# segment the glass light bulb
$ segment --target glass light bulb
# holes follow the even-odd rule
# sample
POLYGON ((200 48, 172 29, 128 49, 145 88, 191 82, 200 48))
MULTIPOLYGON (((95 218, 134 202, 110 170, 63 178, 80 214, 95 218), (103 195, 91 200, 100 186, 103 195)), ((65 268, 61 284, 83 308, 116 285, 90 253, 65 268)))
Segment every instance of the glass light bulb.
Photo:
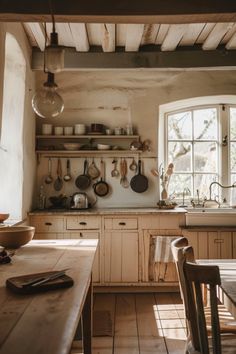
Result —
POLYGON ((44 84, 42 88, 37 91, 36 92, 32 99, 32 107, 36 114, 43 118, 52 118, 56 117, 62 113, 64 108, 64 102, 61 96, 56 92, 57 88, 57 86, 55 82, 54 81, 54 74, 52 73, 48 73, 48 78, 46 82, 44 84))
POLYGON ((34 110, 40 117, 45 118, 51 118, 56 117, 60 114, 61 114, 64 108, 64 104, 63 100, 60 95, 56 92, 54 88, 44 87, 36 92, 32 100, 32 106, 34 110))

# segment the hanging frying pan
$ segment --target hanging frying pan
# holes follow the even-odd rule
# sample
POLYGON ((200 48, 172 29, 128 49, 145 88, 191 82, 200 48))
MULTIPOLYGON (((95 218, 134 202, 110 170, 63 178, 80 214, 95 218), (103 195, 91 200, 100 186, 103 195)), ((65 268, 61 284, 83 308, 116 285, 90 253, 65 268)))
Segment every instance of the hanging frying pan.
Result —
POLYGON ((84 169, 83 174, 79 175, 76 179, 75 181, 75 185, 81 190, 85 190, 86 189, 90 186, 91 180, 89 176, 88 176, 86 172, 87 172, 87 161, 85 158, 84 165, 84 169))
POLYGON ((141 174, 141 160, 139 160, 138 163, 138 173, 134 176, 132 178, 130 182, 131 189, 136 192, 139 193, 141 193, 145 192, 148 188, 148 181, 147 177, 141 174))
POLYGON ((105 181, 105 165, 102 159, 101 162, 100 169, 101 173, 101 177, 100 181, 96 182, 93 186, 95 194, 100 197, 102 197, 106 196, 109 192, 109 186, 105 181))

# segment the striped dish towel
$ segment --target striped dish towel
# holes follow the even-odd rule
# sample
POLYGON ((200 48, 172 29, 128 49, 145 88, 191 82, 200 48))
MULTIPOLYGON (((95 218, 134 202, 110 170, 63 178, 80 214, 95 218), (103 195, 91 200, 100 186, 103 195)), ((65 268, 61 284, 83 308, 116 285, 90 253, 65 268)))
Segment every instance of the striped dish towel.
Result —
POLYGON ((166 263, 170 262, 174 262, 174 261, 171 249, 171 242, 179 236, 153 236, 154 241, 155 243, 154 262, 162 262, 166 263))

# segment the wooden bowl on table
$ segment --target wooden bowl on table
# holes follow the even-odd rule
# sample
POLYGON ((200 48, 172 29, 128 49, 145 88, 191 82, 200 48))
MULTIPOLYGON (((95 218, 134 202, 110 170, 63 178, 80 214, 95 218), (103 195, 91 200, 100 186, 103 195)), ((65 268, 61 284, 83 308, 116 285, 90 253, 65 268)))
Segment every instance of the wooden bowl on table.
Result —
POLYGON ((2 223, 9 218, 10 214, 8 213, 0 213, 0 223, 2 223))
POLYGON ((26 244, 30 241, 31 241, 34 235, 35 231, 35 227, 29 226, 14 226, 10 227, 5 227, 1 229, 0 230, 0 246, 4 247, 5 248, 13 249, 18 248, 26 244))

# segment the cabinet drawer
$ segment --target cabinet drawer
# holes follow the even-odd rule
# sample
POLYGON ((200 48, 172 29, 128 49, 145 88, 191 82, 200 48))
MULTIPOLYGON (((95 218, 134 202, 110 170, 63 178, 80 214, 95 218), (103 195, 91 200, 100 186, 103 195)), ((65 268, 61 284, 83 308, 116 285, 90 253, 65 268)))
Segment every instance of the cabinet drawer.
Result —
POLYGON ((49 216, 42 216, 44 217, 39 217, 31 218, 30 222, 32 223, 30 224, 36 228, 36 233, 40 233, 45 232, 49 233, 58 232, 63 232, 64 230, 64 220, 62 216, 62 218, 49 216))
POLYGON ((91 229, 100 229, 101 224, 101 220, 100 217, 92 216, 78 216, 74 217, 68 217, 66 220, 66 229, 68 230, 72 230, 91 229))
POLYGON ((118 218, 108 219, 109 218, 105 219, 105 229, 121 230, 124 229, 135 229, 135 231, 138 227, 138 222, 137 218, 118 218))

